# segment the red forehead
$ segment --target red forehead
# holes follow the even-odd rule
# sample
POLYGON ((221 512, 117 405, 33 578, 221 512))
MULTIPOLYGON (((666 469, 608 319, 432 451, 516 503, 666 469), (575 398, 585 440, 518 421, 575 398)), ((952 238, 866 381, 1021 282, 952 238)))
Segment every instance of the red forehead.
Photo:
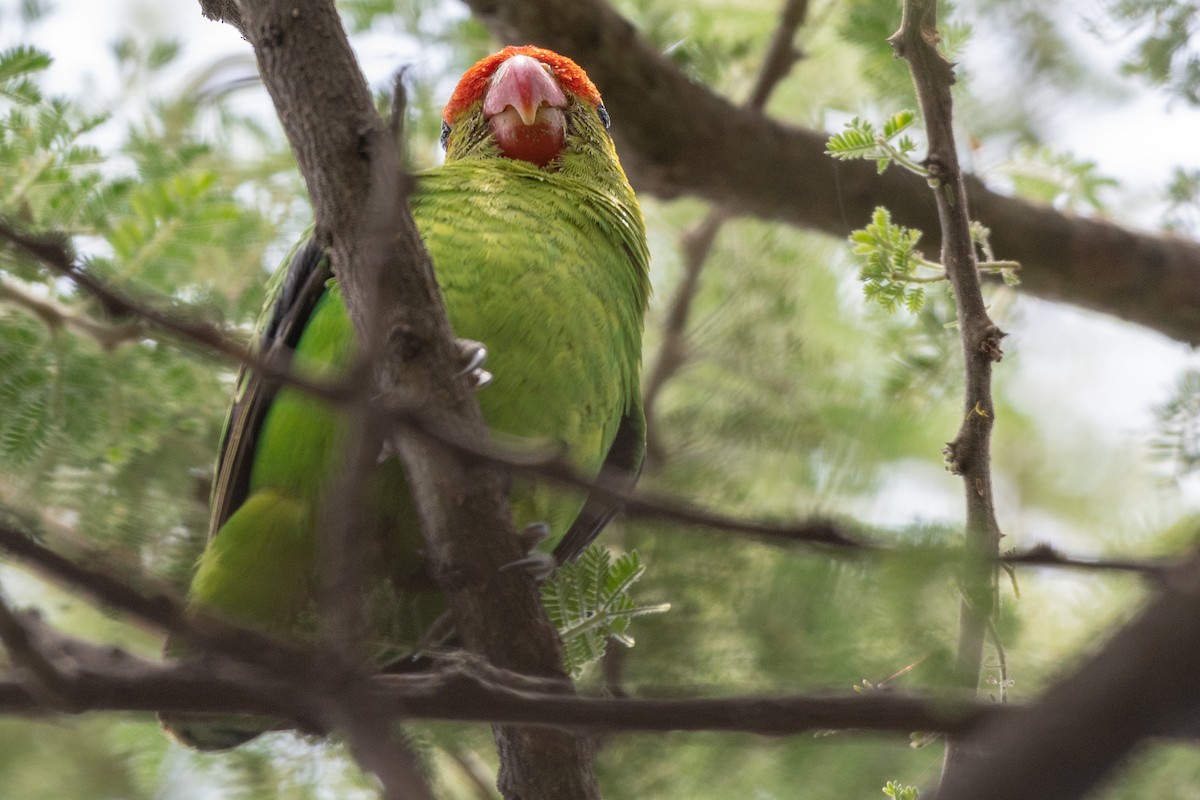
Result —
POLYGON ((504 61, 516 55, 529 56, 550 67, 561 86, 575 95, 596 105, 600 103, 600 96, 596 88, 581 67, 568 58, 548 49, 527 45, 523 46, 510 46, 481 60, 466 72, 460 80, 444 110, 443 119, 448 122, 452 121, 462 112, 482 97, 493 74, 504 61))

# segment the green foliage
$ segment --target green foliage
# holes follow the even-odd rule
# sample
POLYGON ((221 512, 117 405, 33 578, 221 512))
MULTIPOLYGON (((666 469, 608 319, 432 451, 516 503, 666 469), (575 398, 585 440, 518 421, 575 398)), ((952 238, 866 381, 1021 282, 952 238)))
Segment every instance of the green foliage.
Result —
MULTIPOLYGON (((925 299, 924 284, 946 280, 945 272, 940 264, 926 259, 914 248, 922 233, 893 223, 888 208, 877 207, 868 226, 853 232, 849 237, 853 253, 860 261, 859 280, 863 281, 866 296, 890 312, 902 306, 915 313, 923 307, 925 299)), ((873 123, 856 117, 846 124, 844 131, 828 138, 826 153, 839 160, 868 160, 877 162, 878 173, 882 174, 893 162, 916 174, 928 177, 928 171, 910 157, 916 146, 908 137, 899 135, 913 124, 916 114, 906 109, 887 119, 878 131, 873 123)), ((985 256, 978 267, 982 272, 1000 273, 1007 285, 1017 285, 1016 270, 1020 267, 1014 262, 996 261, 989 245, 990 230, 975 221, 970 228, 973 242, 985 256)))
POLYGON ((1109 13, 1126 29, 1132 24, 1140 39, 1133 56, 1125 61, 1123 67, 1126 73, 1143 76, 1154 84, 1165 86, 1173 93, 1192 105, 1200 105, 1200 55, 1193 46, 1194 33, 1200 28, 1200 8, 1189 0, 1117 0, 1109 3, 1109 13))
POLYGON ((1166 193, 1169 205, 1163 220, 1163 226, 1166 230, 1183 235, 1195 235, 1200 229, 1200 169, 1185 169, 1177 166, 1173 171, 1166 193))
POLYGON ((873 123, 854 117, 845 127, 843 132, 832 135, 827 142, 826 153, 839 160, 854 160, 859 159, 875 161, 880 175, 894 162, 919 175, 928 175, 927 171, 910 158, 917 145, 907 136, 898 136, 915 122, 915 113, 910 110, 904 110, 887 119, 878 131, 873 123))
POLYGON ((897 782, 889 781, 884 787, 882 791, 885 796, 894 800, 916 800, 919 796, 918 788, 897 782))
POLYGON ((0 97, 21 105, 32 105, 41 101, 42 97, 40 90, 30 75, 50 67, 51 60, 48 54, 29 46, 18 45, 0 53, 0 97))
POLYGON ((1160 460, 1169 464, 1179 477, 1200 470, 1200 370, 1188 369, 1178 377, 1170 397, 1153 410, 1157 419, 1158 429, 1152 443, 1154 455, 1160 460))
POLYGON ((643 616, 664 613, 670 609, 670 604, 637 605, 629 592, 646 571, 635 550, 619 556, 614 562, 608 549, 599 545, 590 545, 575 561, 561 565, 554 576, 541 585, 542 599, 551 620, 558 630, 564 645, 565 668, 576 677, 589 664, 600 659, 604 654, 608 640, 613 639, 631 648, 635 642, 626 632, 633 618, 643 616))
POLYGON ((868 226, 853 232, 849 238, 853 246, 853 252, 860 260, 859 278, 863 283, 864 295, 890 312, 902 306, 912 312, 918 312, 924 305, 925 295, 924 283, 944 279, 944 271, 939 264, 926 260, 915 247, 922 234, 918 231, 894 224, 886 207, 877 207, 868 226))
POLYGON ((1016 195, 1074 212, 1086 211, 1103 212, 1107 209, 1100 192, 1118 187, 1118 181, 1099 173, 1099 167, 1094 161, 1079 159, 1067 153, 1055 152, 1045 147, 1026 147, 1005 167, 1004 173, 1011 181, 1016 195))
MULTIPOLYGON (((0 495, 10 502, 73 516, 97 548, 131 548, 164 569, 185 573, 204 532, 204 492, 196 477, 208 473, 223 411, 230 373, 217 370, 207 360, 122 331, 128 320, 112 319, 75 288, 9 248, 0 248, 0 396, 7 405, 0 427, 0 495), (22 297, 53 304, 64 316, 60 319, 43 318, 22 297)), ((0 64, 0 213, 30 231, 56 231, 69 237, 86 268, 137 295, 150 291, 186 312, 246 325, 257 308, 264 249, 274 224, 234 194, 243 183, 236 161, 221 151, 220 143, 196 139, 195 124, 186 123, 169 138, 131 131, 124 137, 127 167, 101 166, 101 151, 87 140, 109 124, 107 114, 89 112, 78 102, 44 95, 37 81, 51 61, 46 54, 28 47, 6 51, 0 64)), ((172 61, 178 46, 120 47, 144 80, 172 61)))

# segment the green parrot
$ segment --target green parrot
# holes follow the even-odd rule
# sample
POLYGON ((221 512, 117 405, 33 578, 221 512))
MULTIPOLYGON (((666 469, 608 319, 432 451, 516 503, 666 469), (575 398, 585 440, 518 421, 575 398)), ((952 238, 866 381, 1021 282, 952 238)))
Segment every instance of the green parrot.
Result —
MULTIPOLYGON (((595 86, 573 61, 547 49, 508 46, 476 64, 461 79, 443 113, 444 165, 416 175, 411 210, 433 262, 452 327, 463 342, 466 379, 481 385, 492 377, 480 368, 484 342, 493 381, 477 395, 488 427, 503 434, 559 444, 582 473, 637 476, 646 442, 639 383, 643 318, 649 294, 648 255, 643 218, 607 130, 609 119, 595 86)), ((335 477, 346 424, 334 408, 294 388, 276 386, 244 371, 228 418, 214 483, 210 537, 190 586, 189 605, 301 641, 315 633, 314 594, 319 577, 317 516, 323 490, 335 477)), ((379 534, 370 542, 378 569, 368 617, 380 642, 380 663, 414 645, 446 608, 419 555, 422 540, 402 469, 396 458, 382 458, 364 489, 379 534)), ((324 253, 312 241, 301 244, 275 277, 258 334, 261 351, 291 350, 293 369, 312 376, 334 377, 354 360, 357 338, 324 253)), ((516 527, 550 531, 541 548, 560 563, 577 556, 617 511, 602 501, 528 481, 514 481, 510 498, 516 527)), ((187 745, 208 751, 235 747, 275 725, 272 720, 248 716, 163 714, 163 727, 187 745)), ((168 655, 184 652, 169 641, 168 655)))

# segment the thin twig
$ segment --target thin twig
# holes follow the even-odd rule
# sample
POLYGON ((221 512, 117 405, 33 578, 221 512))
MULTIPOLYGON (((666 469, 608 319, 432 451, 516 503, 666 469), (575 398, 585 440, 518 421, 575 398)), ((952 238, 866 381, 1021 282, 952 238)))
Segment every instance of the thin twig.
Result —
POLYGON ((686 331, 694 300, 699 290, 700 276, 710 254, 717 235, 728 215, 718 207, 713 207, 699 224, 682 235, 680 244, 684 255, 684 275, 670 302, 662 333, 662 341, 654 363, 644 383, 643 405, 647 423, 647 452, 652 466, 664 462, 666 453, 661 438, 657 432, 657 402, 663 387, 681 368, 687 360, 688 352, 686 331))
POLYGON ((132 318, 145 321, 185 342, 196 345, 255 370, 264 377, 300 388, 313 395, 334 402, 342 402, 353 396, 347 387, 338 384, 310 380, 291 372, 286 366, 250 350, 216 326, 202 320, 185 318, 134 300, 90 273, 77 263, 59 237, 24 233, 0 221, 0 237, 49 268, 72 281, 91 296, 98 300, 108 313, 118 318, 132 318))
MULTIPOLYGON (((944 450, 949 470, 963 477, 966 501, 965 547, 972 556, 960 580, 964 595, 961 605, 956 672, 962 687, 978 687, 989 621, 995 610, 996 561, 1001 535, 995 514, 990 463, 990 437, 995 415, 991 389, 992 364, 1002 357, 1000 343, 1005 334, 990 320, 980 286, 965 184, 954 139, 951 88, 954 81, 953 67, 937 49, 937 0, 904 0, 900 30, 890 39, 897 56, 908 61, 928 134, 928 153, 924 163, 936 201, 942 241, 941 258, 954 294, 964 362, 965 388, 961 428, 944 450)), ((943 775, 957 768, 961 751, 952 737, 947 746, 943 775)))
POLYGON ((10 279, 0 276, 0 298, 24 309, 36 317, 53 331, 62 328, 68 328, 89 337, 105 349, 112 349, 122 344, 137 340, 143 336, 143 326, 139 320, 135 319, 113 324, 107 324, 91 318, 77 310, 66 307, 49 299, 36 296, 10 279))
POLYGON ((1095 559, 1067 556, 1049 545, 1041 543, 1024 550, 1015 550, 1004 553, 996 557, 999 563, 1007 565, 1073 569, 1095 572, 1122 572, 1139 574, 1160 581, 1163 576, 1183 563, 1180 559, 1162 560, 1142 560, 1127 558, 1113 558, 1095 559))
POLYGON ((804 25, 808 10, 808 0, 786 0, 767 51, 756 77, 755 83, 744 105, 748 109, 760 111, 764 109, 769 98, 775 89, 790 73, 795 64, 803 57, 803 53, 795 47, 796 32, 804 25))

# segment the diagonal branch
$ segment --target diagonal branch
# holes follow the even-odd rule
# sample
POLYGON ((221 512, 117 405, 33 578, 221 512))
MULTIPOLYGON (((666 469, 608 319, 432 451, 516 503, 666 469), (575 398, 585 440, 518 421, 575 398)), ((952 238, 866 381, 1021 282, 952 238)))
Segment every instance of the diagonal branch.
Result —
MULTIPOLYGON (((736 213, 789 223, 844 238, 880 205, 893 210, 898 223, 924 231, 923 241, 936 248, 942 245, 936 209, 922 180, 895 170, 881 176, 867 163, 831 163, 824 153, 827 133, 782 124, 753 111, 739 108, 702 85, 692 82, 604 0, 463 0, 496 37, 508 43, 536 43, 568 54, 585 68, 604 94, 623 161, 637 189, 666 198, 697 196, 736 213)), ((1180 238, 1134 231, 1103 220, 1077 217, 990 191, 978 179, 963 176, 975 217, 992 230, 991 243, 999 256, 1022 263, 1022 290, 1046 299, 1068 302, 1130 320, 1190 344, 1200 344, 1200 244, 1180 238)))
POLYGON ((122 344, 137 340, 143 336, 142 323, 137 319, 113 324, 96 320, 77 310, 65 307, 47 298, 36 296, 13 280, 0 276, 0 299, 9 302, 26 310, 53 331, 62 328, 68 328, 89 337, 105 349, 112 349, 122 344))
MULTIPOLYGON (((582 475, 564 460, 552 454, 545 456, 500 449, 465 435, 456 428, 439 427, 407 406, 375 405, 396 424, 408 426, 467 457, 504 468, 510 472, 535 476, 618 502, 629 516, 750 535, 761 541, 782 546, 805 545, 831 546, 839 550, 882 549, 860 534, 830 520, 819 519, 785 522, 739 518, 707 511, 683 499, 630 488, 599 478, 592 479, 582 475)), ((0 235, 56 271, 80 279, 80 287, 140 328, 150 326, 144 335, 152 335, 154 328, 173 334, 182 342, 199 347, 261 373, 282 384, 292 386, 333 403, 346 404, 357 396, 352 380, 335 383, 314 382, 259 358, 217 327, 179 317, 133 299, 80 269, 56 238, 16 232, 0 223, 0 235)), ((1061 554, 1046 545, 1036 545, 1028 551, 1000 556, 1000 563, 1100 571, 1139 572, 1155 578, 1170 562, 1149 562, 1132 559, 1080 559, 1061 554)))
POLYGON ((253 369, 263 377, 296 386, 313 395, 335 402, 342 402, 352 396, 347 387, 310 380, 292 373, 287 367, 251 351, 220 328, 204 320, 190 319, 136 300, 92 274, 75 261, 60 236, 25 233, 0 220, 0 239, 59 274, 67 278, 100 303, 111 316, 133 320, 139 325, 145 323, 182 341, 202 348, 253 369))

